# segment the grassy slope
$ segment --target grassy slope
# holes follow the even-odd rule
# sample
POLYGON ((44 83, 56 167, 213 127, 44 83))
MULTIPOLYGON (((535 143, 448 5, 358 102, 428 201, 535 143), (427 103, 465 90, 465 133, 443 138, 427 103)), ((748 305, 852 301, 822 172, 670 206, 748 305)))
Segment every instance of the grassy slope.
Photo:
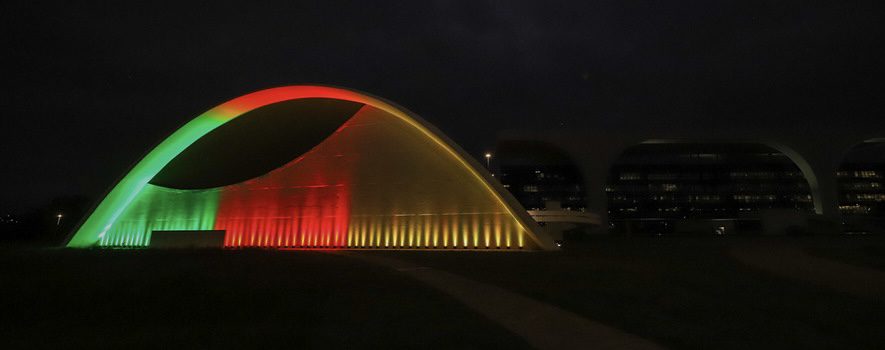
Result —
POLYGON ((0 348, 48 346, 71 347, 158 347, 162 344, 178 347, 213 348, 221 347, 250 348, 285 346, 295 348, 383 348, 389 345, 411 348, 422 348, 429 344, 436 348, 527 348, 522 340, 442 294, 384 268, 369 266, 355 259, 315 252, 233 251, 129 251, 21 250, 3 249, 0 255, 0 348))
MULTIPOLYGON (((355 259, 314 252, 239 251, 92 251, 21 249, 5 248, 0 250, 0 346, 15 345, 105 346, 171 344, 195 347, 285 345, 295 347, 376 348, 391 344, 414 348, 525 348, 523 341, 442 294, 384 268, 371 266, 355 259)), ((856 348, 876 348, 885 341, 885 306, 883 302, 858 298, 807 283, 785 279, 741 265, 726 253, 733 244, 750 245, 785 244, 802 246, 815 255, 882 269, 885 239, 865 236, 861 239, 780 237, 747 239, 671 238, 600 239, 581 250, 552 253, 369 252, 409 260, 507 288, 675 348, 856 348)))
MULTIPOLYGON (((603 239, 593 242, 584 250, 553 253, 502 254, 498 253, 476 254, 460 252, 429 254, 414 252, 381 253, 461 274, 467 277, 501 286, 550 303, 675 348, 749 349, 754 348, 800 349, 819 348, 876 348, 885 343, 885 304, 881 301, 861 299, 803 282, 784 279, 742 265, 730 257, 727 251, 732 244, 797 244, 818 251, 827 251, 833 242, 811 238, 778 237, 749 239, 667 238, 603 239)), ((842 243, 836 254, 850 254, 849 246, 857 245, 867 255, 885 245, 881 239, 842 243)))
POLYGON ((880 236, 858 236, 847 239, 843 239, 846 237, 838 237, 822 238, 810 243, 806 245, 808 253, 825 258, 832 259, 859 266, 862 266, 885 271, 885 244, 880 236))

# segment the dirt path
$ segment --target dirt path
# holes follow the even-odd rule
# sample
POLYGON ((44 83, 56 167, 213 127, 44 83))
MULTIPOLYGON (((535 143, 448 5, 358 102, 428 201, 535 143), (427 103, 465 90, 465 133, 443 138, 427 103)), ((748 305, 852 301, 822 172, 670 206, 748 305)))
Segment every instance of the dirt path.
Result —
POLYGON ((811 255, 798 247, 773 245, 762 247, 737 246, 730 250, 731 255, 743 263, 784 277, 793 278, 810 282, 857 296, 881 299, 885 299, 885 272, 865 267, 852 265, 829 259, 811 255))
POLYGON ((494 286, 478 282, 450 273, 425 267, 394 259, 359 253, 338 253, 389 267, 427 284, 451 296, 528 341, 531 345, 539 349, 663 349, 656 344, 642 338, 582 317, 578 315, 494 286))

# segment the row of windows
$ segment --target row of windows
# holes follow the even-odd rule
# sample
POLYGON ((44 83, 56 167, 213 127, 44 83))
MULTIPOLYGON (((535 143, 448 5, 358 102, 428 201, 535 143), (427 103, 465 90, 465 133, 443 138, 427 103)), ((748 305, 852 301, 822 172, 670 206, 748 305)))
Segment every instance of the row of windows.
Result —
POLYGON ((845 198, 849 200, 859 201, 880 202, 885 202, 885 194, 874 194, 865 193, 861 194, 851 194, 845 195, 845 198))
MULTIPOLYGON (((662 164, 671 168, 653 166, 647 171, 648 166, 637 164, 613 170, 614 180, 604 188, 612 204, 611 210, 627 216, 693 212, 700 215, 732 215, 736 212, 754 212, 762 208, 777 208, 811 210, 813 202, 808 183, 798 168, 788 166, 780 167, 770 163, 761 167, 746 163, 709 168, 662 164)), ((547 199, 559 201, 565 206, 582 206, 583 198, 580 173, 564 173, 553 168, 536 168, 532 167, 510 172, 502 180, 506 187, 515 189, 515 194, 526 207, 542 206, 547 199)), ((885 203, 885 181, 875 179, 885 178, 885 172, 878 170, 845 170, 836 174, 841 179, 839 187, 850 192, 842 195, 844 205, 839 208, 844 213, 875 213, 880 211, 875 203, 885 203), (844 181, 849 178, 855 181, 844 181)))
POLYGON ((729 177, 733 179, 765 179, 788 178, 804 178, 804 176, 801 172, 791 171, 784 172, 730 172, 729 177))
POLYGON ((869 214, 872 210, 872 208, 868 206, 859 204, 854 204, 852 205, 840 205, 838 210, 844 214, 863 214, 861 215, 869 214))
MULTIPOLYGON (((794 195, 780 196, 773 194, 752 195, 744 194, 738 194, 730 196, 734 201, 747 203, 756 202, 769 202, 781 200, 789 200, 799 202, 811 202, 813 198, 809 194, 798 194, 794 195)), ((685 198, 687 202, 697 202, 701 203, 708 202, 720 202, 722 198, 720 195, 689 195, 685 198)), ((640 196, 618 194, 610 197, 610 200, 617 202, 638 202, 640 196)), ((645 199, 653 201, 678 201, 677 195, 660 195, 652 194, 645 197, 645 199)))
MULTIPOLYGON (((683 173, 648 173, 644 178, 642 173, 636 172, 623 172, 618 175, 618 179, 624 181, 648 179, 648 180, 654 180, 699 179, 704 175, 711 178, 711 174, 683 173)), ((804 175, 798 171, 781 171, 777 172, 765 171, 733 171, 728 173, 728 177, 732 179, 766 179, 789 178, 804 178, 804 175)), ((871 170, 860 170, 856 171, 837 171, 837 177, 844 178, 853 178, 876 179, 881 178, 883 174, 877 171, 871 170)), ((539 176, 543 179, 543 172, 539 176)))
POLYGON ((701 194, 708 193, 741 192, 757 192, 761 191, 772 192, 808 192, 807 185, 803 186, 800 184, 728 184, 716 185, 694 184, 677 184, 667 183, 665 184, 650 184, 646 185, 634 184, 609 185, 605 187, 605 192, 618 192, 639 193, 651 191, 654 192, 673 192, 684 191, 690 193, 697 193, 701 194))
POLYGON ((719 202, 721 197, 718 195, 691 195, 689 196, 688 197, 688 201, 691 202, 719 202))
MULTIPOLYGON (((740 207, 732 209, 728 208, 694 208, 672 207, 667 207, 648 209, 661 213, 679 213, 683 212, 704 213, 727 213, 733 210, 739 212, 754 212, 763 209, 776 209, 772 206, 767 206, 765 207, 740 207)), ((609 209, 607 213, 612 214, 613 212, 628 213, 637 213, 641 211, 639 207, 633 206, 634 207, 613 208, 609 209)), ((800 210, 805 209, 799 206, 791 208, 800 210)))
MULTIPOLYGON (((633 181, 646 179, 651 181, 660 180, 692 180, 711 179, 717 177, 715 173, 686 173, 682 172, 664 173, 649 173, 643 177, 642 173, 632 172, 623 172, 618 175, 618 179, 622 181, 633 181)), ((728 173, 728 178, 733 179, 795 179, 800 178, 804 179, 804 175, 799 171, 762 172, 732 171, 728 173)))
POLYGON ((837 171, 837 177, 844 178, 852 177, 854 178, 858 178, 877 179, 882 177, 882 174, 876 171, 872 170, 859 170, 855 171, 837 171))
POLYGON ((883 188, 880 182, 852 182, 850 183, 842 183, 841 186, 843 189, 854 190, 874 190, 883 188))
POLYGON ((750 202, 771 201, 775 201, 779 198, 775 195, 770 194, 766 195, 734 195, 733 197, 736 201, 749 203, 750 202))

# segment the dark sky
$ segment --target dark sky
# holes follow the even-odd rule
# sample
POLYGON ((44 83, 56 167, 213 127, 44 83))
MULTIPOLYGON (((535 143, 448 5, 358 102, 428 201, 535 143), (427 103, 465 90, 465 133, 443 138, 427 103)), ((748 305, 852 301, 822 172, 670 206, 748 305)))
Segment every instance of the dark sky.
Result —
POLYGON ((0 175, 0 211, 18 210, 42 204, 55 195, 78 194, 98 196, 147 150, 187 120, 228 99, 263 88, 300 83, 321 83, 355 88, 393 100, 429 120, 475 155, 493 146, 496 131, 509 128, 621 128, 640 123, 680 128, 723 127, 736 121, 788 127, 835 127, 883 118, 882 15, 873 2, 691 1, 581 1, 487 2, 474 0, 461 2, 404 1, 398 4, 376 1, 296 3, 277 8, 243 0, 227 6, 208 1, 200 4, 151 4, 71 2, 37 6, 28 1, 5 1, 0 7, 3 49, 0 148, 3 159, 0 175))

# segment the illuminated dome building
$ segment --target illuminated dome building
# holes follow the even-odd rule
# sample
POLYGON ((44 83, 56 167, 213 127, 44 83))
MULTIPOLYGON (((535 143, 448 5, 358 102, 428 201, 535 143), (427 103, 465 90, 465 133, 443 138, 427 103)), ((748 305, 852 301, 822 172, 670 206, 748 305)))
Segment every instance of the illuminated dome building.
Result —
POLYGON ((413 114, 383 99, 345 89, 316 86, 292 86, 265 90, 242 96, 209 110, 177 130, 138 162, 98 205, 69 240, 68 247, 208 246, 285 248, 552 249, 553 245, 522 207, 485 170, 436 129, 413 114))

